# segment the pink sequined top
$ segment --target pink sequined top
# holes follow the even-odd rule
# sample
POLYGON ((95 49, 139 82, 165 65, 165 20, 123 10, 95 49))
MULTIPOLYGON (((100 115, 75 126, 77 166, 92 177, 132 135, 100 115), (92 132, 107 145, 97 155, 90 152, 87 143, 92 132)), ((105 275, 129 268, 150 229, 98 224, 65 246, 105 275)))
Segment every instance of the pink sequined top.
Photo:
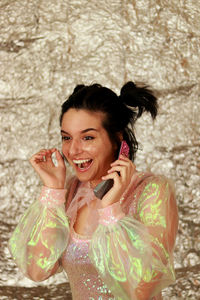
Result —
POLYGON ((39 200, 32 204, 19 223, 9 242, 9 248, 16 262, 25 275, 34 280, 44 280, 62 268, 66 271, 70 283, 73 300, 91 299, 100 299, 104 300, 113 299, 126 300, 131 299, 136 300, 161 299, 161 290, 175 281, 175 277, 173 265, 173 251, 177 230, 178 218, 177 209, 172 186, 164 176, 156 176, 150 173, 138 173, 137 179, 130 183, 119 202, 101 209, 101 200, 97 199, 88 183, 80 183, 76 178, 72 180, 65 199, 66 190, 55 190, 44 187, 39 200), (82 235, 75 233, 74 226, 78 212, 84 205, 88 205, 88 216, 82 235))

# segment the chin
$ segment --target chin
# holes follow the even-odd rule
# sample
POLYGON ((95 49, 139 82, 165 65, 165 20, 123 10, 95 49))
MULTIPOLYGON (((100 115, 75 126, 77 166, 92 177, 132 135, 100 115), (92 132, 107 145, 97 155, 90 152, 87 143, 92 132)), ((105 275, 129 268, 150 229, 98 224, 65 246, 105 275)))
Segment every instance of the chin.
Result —
POLYGON ((91 180, 91 176, 87 176, 86 174, 80 174, 79 172, 75 172, 75 173, 77 177, 81 182, 85 182, 93 180, 92 178, 91 180))
POLYGON ((99 178, 94 177, 96 176, 91 176, 88 174, 89 175, 85 174, 81 174, 76 172, 76 175, 79 180, 79 181, 84 182, 99 181, 99 182, 103 179, 99 178))

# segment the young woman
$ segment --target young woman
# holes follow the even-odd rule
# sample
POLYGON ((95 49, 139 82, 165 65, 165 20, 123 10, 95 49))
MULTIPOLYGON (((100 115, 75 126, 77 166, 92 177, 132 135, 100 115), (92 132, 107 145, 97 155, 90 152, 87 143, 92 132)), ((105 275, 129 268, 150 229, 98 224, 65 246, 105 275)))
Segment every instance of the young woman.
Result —
POLYGON ((85 299, 132 299, 136 300, 161 299, 161 290, 170 284, 174 283, 175 277, 173 265, 173 250, 177 229, 178 220, 177 209, 172 186, 165 177, 152 174, 138 172, 133 162, 138 145, 133 130, 134 123, 145 111, 149 112, 154 119, 157 114, 157 100, 151 91, 144 87, 138 87, 132 82, 128 82, 122 87, 120 97, 109 89, 96 84, 90 86, 78 85, 67 101, 63 103, 60 119, 62 142, 62 154, 56 149, 42 149, 30 159, 31 164, 42 180, 43 186, 39 200, 33 203, 22 218, 9 241, 9 247, 14 259, 25 275, 35 281, 44 280, 64 268, 68 276, 74 300, 85 299), (100 197, 94 195, 94 189, 104 181, 108 184, 108 179, 111 184, 110 189, 100 197), (66 180, 66 169, 64 158, 72 167, 76 175, 66 180), (126 142, 126 150, 129 149, 129 154, 118 156, 119 151, 122 141, 126 142), (52 153, 55 153, 57 161, 56 166, 52 160, 52 153))

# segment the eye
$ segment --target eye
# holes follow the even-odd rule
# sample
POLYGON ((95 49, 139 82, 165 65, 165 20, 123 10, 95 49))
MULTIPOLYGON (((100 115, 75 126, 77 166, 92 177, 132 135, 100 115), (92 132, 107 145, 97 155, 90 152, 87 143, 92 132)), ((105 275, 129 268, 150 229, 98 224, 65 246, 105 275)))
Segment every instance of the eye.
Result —
POLYGON ((62 141, 66 141, 70 140, 70 137, 68 136, 62 136, 61 139, 62 137, 62 141))
POLYGON ((95 138, 91 136, 86 136, 85 135, 84 140, 93 140, 95 138))

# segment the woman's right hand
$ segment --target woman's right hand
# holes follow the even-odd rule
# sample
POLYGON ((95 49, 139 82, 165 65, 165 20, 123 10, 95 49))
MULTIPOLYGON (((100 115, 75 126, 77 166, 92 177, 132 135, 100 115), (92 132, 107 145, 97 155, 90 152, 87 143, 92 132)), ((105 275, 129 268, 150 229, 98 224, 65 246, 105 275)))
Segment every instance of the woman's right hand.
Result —
POLYGON ((66 169, 63 157, 60 153, 56 148, 51 148, 53 149, 43 149, 41 150, 30 158, 30 162, 32 166, 39 175, 44 185, 50 188, 59 189, 63 189, 65 184, 66 174, 66 169), (52 156, 53 153, 55 153, 57 161, 57 166, 53 163, 52 156))

